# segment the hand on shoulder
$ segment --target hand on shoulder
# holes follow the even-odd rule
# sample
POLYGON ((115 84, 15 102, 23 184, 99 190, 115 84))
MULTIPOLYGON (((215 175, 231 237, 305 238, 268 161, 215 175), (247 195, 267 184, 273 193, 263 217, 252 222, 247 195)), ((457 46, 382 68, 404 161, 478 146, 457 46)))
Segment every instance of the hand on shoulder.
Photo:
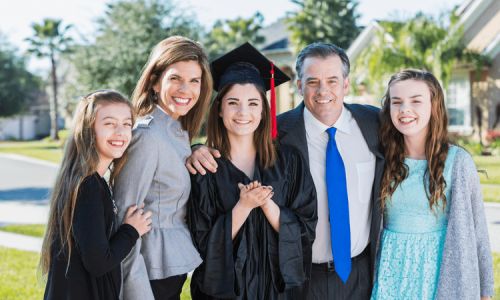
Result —
POLYGON ((217 171, 218 166, 215 158, 221 158, 220 152, 216 149, 211 148, 204 145, 197 145, 192 147, 192 153, 186 160, 185 165, 189 172, 194 175, 198 173, 205 175, 207 170, 213 173, 217 171))

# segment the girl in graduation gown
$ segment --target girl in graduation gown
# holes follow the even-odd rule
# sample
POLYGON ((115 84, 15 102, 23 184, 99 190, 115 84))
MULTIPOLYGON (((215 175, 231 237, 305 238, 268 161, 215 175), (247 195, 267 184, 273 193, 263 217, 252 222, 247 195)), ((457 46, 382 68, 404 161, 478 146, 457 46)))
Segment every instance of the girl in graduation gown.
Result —
POLYGON ((207 129, 207 146, 219 149, 222 156, 216 160, 218 165, 217 172, 204 175, 199 174, 192 177, 192 186, 188 209, 188 224, 195 244, 203 259, 203 263, 194 272, 191 283, 192 299, 267 299, 290 298, 292 287, 296 291, 304 287, 309 277, 311 262, 311 250, 317 218, 315 189, 305 161, 296 149, 283 146, 275 146, 271 136, 272 118, 265 92, 274 82, 265 82, 264 77, 273 77, 277 85, 288 80, 287 76, 272 66, 268 60, 247 43, 213 62, 211 66, 216 88, 219 92, 211 107, 207 129), (268 75, 272 68, 276 72, 275 76, 268 75))

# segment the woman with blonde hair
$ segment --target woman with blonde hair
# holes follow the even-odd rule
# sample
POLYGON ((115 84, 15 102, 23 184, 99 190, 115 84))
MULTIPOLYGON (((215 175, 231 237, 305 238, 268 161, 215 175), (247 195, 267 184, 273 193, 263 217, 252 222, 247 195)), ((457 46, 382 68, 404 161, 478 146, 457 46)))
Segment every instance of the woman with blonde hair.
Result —
POLYGON ((195 269, 202 261, 193 243, 185 221, 187 203, 191 189, 190 176, 184 165, 185 159, 191 154, 190 141, 199 131, 210 99, 212 83, 207 56, 199 44, 185 37, 173 36, 158 43, 153 50, 134 91, 132 101, 140 118, 134 126, 128 161, 121 174, 116 180, 115 193, 120 216, 125 215, 125 208, 132 204, 144 204, 146 209, 152 211, 152 229, 148 236, 138 241, 135 248, 124 263, 124 283, 122 292, 124 299, 179 299, 187 273, 195 269))
POLYGON ((41 255, 40 266, 43 274, 48 276, 44 299, 118 299, 121 284, 120 263, 132 249, 137 239, 150 230, 150 213, 143 213, 142 209, 134 205, 127 209, 121 226, 116 226, 116 207, 107 182, 103 177, 107 170, 111 170, 109 183, 111 187, 125 160, 127 147, 130 141, 133 116, 130 104, 123 96, 116 92, 108 90, 100 90, 88 95, 81 100, 76 111, 73 128, 66 145, 63 159, 52 195, 49 218, 41 255))

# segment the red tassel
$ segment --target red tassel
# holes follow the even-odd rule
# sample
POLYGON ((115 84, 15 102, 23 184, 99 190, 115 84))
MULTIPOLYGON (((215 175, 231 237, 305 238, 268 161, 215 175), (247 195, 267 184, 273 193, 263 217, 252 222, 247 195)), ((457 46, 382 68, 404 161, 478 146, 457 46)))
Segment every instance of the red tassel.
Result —
POLYGON ((270 87, 271 99, 270 103, 271 117, 271 130, 272 138, 276 140, 277 134, 277 130, 276 109, 276 99, 275 90, 274 69, 274 65, 275 64, 271 63, 271 69, 270 74, 271 72, 270 87))

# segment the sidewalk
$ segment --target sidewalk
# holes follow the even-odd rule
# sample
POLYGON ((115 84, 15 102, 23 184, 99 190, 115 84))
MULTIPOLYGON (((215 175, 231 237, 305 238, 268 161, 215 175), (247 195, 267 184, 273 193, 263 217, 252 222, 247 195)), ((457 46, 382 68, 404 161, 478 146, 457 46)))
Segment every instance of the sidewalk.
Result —
POLYGON ((29 236, 18 234, 0 231, 0 246, 10 248, 14 248, 20 250, 37 252, 41 252, 42 242, 42 238, 31 237, 29 236))
MULTIPOLYGON (((48 219, 49 207, 49 202, 48 198, 59 167, 58 164, 53 163, 42 160, 14 154, 8 154, 0 153, 0 226, 11 224, 46 224, 48 219)), ((42 238, 32 237, 24 235, 0 231, 0 246, 28 251, 40 252, 42 244, 42 238)))

